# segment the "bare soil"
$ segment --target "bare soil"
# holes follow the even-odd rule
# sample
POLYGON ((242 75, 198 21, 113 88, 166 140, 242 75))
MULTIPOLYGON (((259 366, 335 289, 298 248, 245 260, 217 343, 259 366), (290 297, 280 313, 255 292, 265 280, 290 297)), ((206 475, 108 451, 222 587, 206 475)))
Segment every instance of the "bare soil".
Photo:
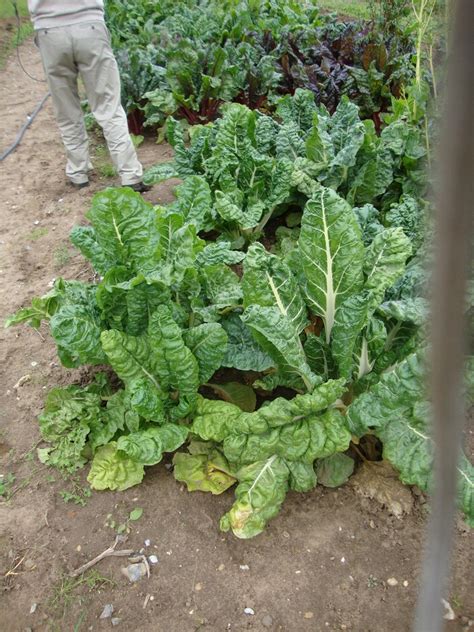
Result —
MULTIPOLYGON (((46 332, 20 327, 0 331, 0 438, 1 474, 14 474, 10 499, 0 505, 1 629, 7 631, 86 631, 112 628, 111 619, 98 619, 105 604, 113 604, 118 630, 178 632, 239 630, 301 632, 349 630, 360 632, 404 632, 410 629, 416 597, 426 513, 423 496, 417 495, 412 513, 398 520, 383 507, 356 494, 351 485, 334 491, 319 487, 307 494, 290 493, 279 516, 273 520, 264 534, 248 542, 218 531, 218 519, 232 503, 232 492, 216 497, 199 493, 189 494, 176 482, 163 463, 149 469, 142 485, 121 493, 93 493, 84 506, 64 502, 59 492, 79 493, 86 485, 84 472, 75 482, 38 463, 36 452, 39 436, 36 420, 46 392, 54 385, 74 383, 86 377, 84 370, 66 370, 59 365, 53 343, 46 332), (126 547, 139 550, 149 538, 148 552, 156 554, 159 562, 151 568, 151 577, 132 584, 121 574, 124 558, 110 558, 99 563, 80 585, 72 586, 66 574, 107 548, 116 537, 110 522, 122 523, 134 506, 145 509, 140 520, 132 523, 126 547), (244 614, 244 608, 251 608, 254 614, 244 614), (386 583, 394 577, 398 585, 386 583)), ((1 320, 36 296, 45 293, 54 277, 87 279, 91 271, 67 239, 72 226, 83 221, 94 192, 117 182, 94 176, 91 187, 77 192, 65 184, 64 153, 49 100, 15 153, 0 164, 1 206, 0 314, 1 320)), ((2 149, 14 139, 17 130, 46 91, 45 84, 34 83, 22 73, 14 56, 0 74, 0 142, 2 149)), ((446 624, 449 631, 468 630, 474 618, 472 563, 472 535, 458 523, 452 589, 446 596, 457 617, 446 624)), ((145 166, 170 157, 171 150, 148 139, 138 151, 145 166)), ((21 47, 22 57, 32 75, 43 76, 38 53, 31 41, 21 47)), ((172 189, 163 185, 145 196, 155 204, 172 200, 172 189)))

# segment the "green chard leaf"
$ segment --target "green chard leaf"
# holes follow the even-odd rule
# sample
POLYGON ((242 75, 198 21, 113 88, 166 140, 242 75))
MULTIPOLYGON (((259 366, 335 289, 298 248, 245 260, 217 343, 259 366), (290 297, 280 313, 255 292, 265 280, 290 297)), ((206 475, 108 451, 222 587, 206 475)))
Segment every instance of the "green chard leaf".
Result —
POLYGON ((274 366, 274 362, 271 357, 267 354, 254 338, 248 326, 244 323, 239 315, 234 313, 223 319, 221 323, 228 335, 228 340, 226 352, 221 366, 235 368, 244 371, 255 371, 259 372, 264 371, 274 366))
POLYGON ((112 442, 99 448, 94 457, 87 479, 93 489, 99 490, 103 490, 107 489, 121 491, 138 484, 142 481, 144 474, 144 466, 130 459, 122 452, 118 450, 116 442, 112 442))
POLYGON ((223 531, 231 530, 238 537, 244 539, 253 537, 262 532, 269 520, 277 515, 284 500, 289 486, 289 471, 283 459, 274 455, 265 460, 250 464, 240 469, 237 473, 239 483, 236 489, 236 501, 228 513, 221 518, 220 526, 223 531))
POLYGON ((210 492, 215 495, 222 493, 236 483, 235 473, 225 458, 218 450, 214 449, 208 454, 198 454, 176 453, 173 458, 174 471, 174 475, 177 480, 186 484, 188 491, 197 491, 210 492))
POLYGON ((104 274, 112 267, 119 265, 130 267, 136 272, 146 273, 153 270, 158 237, 155 227, 155 212, 152 206, 143 199, 141 195, 135 192, 129 187, 123 188, 110 188, 98 193, 94 196, 91 209, 86 215, 91 222, 93 229, 93 233, 88 228, 85 233, 81 227, 75 228, 71 235, 71 240, 83 253, 88 258, 99 273, 104 274))
POLYGON ((132 460, 147 466, 155 465, 161 461, 164 452, 173 452, 181 446, 186 440, 188 433, 188 427, 172 424, 165 424, 155 427, 153 427, 130 434, 121 436, 117 441, 117 449, 123 452, 132 460))
POLYGON ((306 297, 311 310, 324 321, 326 342, 329 343, 337 311, 349 294, 355 294, 362 289, 363 279, 362 271, 364 252, 360 229, 352 210, 346 202, 330 189, 323 188, 306 205, 302 220, 299 247, 306 279, 306 297))
POLYGON ((221 366, 226 351, 227 341, 227 333, 220 323, 205 323, 184 332, 184 337, 185 343, 197 360, 199 367, 199 380, 201 384, 206 383, 221 366))
POLYGON ((323 459, 319 459, 316 463, 316 472, 318 483, 324 486, 333 488, 343 485, 349 478, 353 472, 354 468, 354 460, 348 456, 342 453, 337 453, 323 459))
POLYGON ((83 466, 87 460, 83 454, 90 428, 101 423, 101 399, 100 395, 73 385, 65 388, 53 388, 48 394, 43 412, 39 417, 39 425, 42 439, 52 445, 41 451, 41 462, 72 472, 83 466))

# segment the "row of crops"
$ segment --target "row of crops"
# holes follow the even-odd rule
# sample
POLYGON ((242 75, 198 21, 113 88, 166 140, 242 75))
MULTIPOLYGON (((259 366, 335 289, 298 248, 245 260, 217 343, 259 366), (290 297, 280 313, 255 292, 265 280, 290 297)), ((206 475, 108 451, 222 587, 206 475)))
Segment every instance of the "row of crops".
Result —
MULTIPOLYGON (((95 366, 88 385, 52 389, 38 422, 46 446, 38 451, 42 462, 73 472, 90 462, 88 481, 94 489, 123 490, 142 481, 146 469, 173 451, 174 477, 194 490, 218 494, 235 485, 235 501, 219 525, 244 539, 258 534, 279 511, 288 491, 306 492, 319 483, 333 488, 344 483, 361 461, 386 459, 399 473, 402 481, 428 491, 432 474, 429 403, 425 391, 426 324, 430 210, 426 172, 431 132, 424 89, 416 81, 416 51, 408 35, 405 42, 372 26, 330 22, 300 2, 229 2, 133 2, 107 2, 113 42, 123 63, 126 94, 151 124, 163 125, 174 152, 173 161, 150 168, 145 177, 151 183, 179 177, 174 203, 154 207, 130 189, 108 189, 94 195, 86 226, 74 227, 70 239, 95 269, 95 283, 58 279, 50 292, 13 316, 7 324, 47 322, 64 367, 95 366), (138 92, 127 92, 127 78, 138 92)), ((459 503, 469 523, 474 522, 473 467, 464 455, 459 462, 459 503)))

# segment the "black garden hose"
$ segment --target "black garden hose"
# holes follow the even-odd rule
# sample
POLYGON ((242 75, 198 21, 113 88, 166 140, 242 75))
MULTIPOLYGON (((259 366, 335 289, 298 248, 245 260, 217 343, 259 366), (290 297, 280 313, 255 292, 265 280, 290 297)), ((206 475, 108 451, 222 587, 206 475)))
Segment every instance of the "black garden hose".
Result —
POLYGON ((50 95, 49 91, 41 100, 36 107, 31 115, 27 115, 27 120, 20 129, 15 140, 13 144, 4 151, 0 156, 0 162, 13 152, 20 143, 26 131, 42 108, 46 101, 50 95))

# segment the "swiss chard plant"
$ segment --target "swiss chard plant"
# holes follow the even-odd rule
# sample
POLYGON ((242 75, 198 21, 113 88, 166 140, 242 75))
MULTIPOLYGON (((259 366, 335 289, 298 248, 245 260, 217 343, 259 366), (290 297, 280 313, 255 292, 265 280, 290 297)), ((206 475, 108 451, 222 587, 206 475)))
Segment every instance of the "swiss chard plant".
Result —
MULTIPOLYGON (((129 189, 110 190, 97 194, 88 216, 91 225, 74 228, 71 238, 101 276, 97 284, 58 280, 50 293, 14 315, 7 324, 48 322, 64 366, 97 365, 102 369, 88 387, 72 386, 51 391, 40 419, 40 432, 47 445, 38 452, 43 462, 72 471, 91 461, 88 479, 93 489, 124 489, 143 480, 144 468, 159 463, 164 453, 187 447, 174 455, 174 475, 191 490, 221 493, 236 484, 236 501, 221 520, 221 528, 244 538, 256 536, 279 510, 288 490, 307 491, 319 482, 333 486, 346 480, 354 466, 349 448, 370 434, 383 443, 383 457, 398 470, 403 481, 429 490, 431 481, 432 447, 429 428, 429 404, 424 391, 424 325, 427 306, 419 291, 424 274, 416 269, 407 211, 397 207, 375 217, 371 209, 354 207, 333 189, 319 184, 306 202, 290 247, 282 247, 283 239, 270 253, 261 242, 252 243, 244 254, 223 240, 206 241, 196 234, 207 229, 210 190, 199 189, 206 180, 194 175, 178 189, 176 202, 168 207, 153 207, 129 189), (202 196, 206 213, 197 210, 202 196)), ((464 456, 460 463, 460 504, 470 522, 473 516, 473 467, 464 456)))

